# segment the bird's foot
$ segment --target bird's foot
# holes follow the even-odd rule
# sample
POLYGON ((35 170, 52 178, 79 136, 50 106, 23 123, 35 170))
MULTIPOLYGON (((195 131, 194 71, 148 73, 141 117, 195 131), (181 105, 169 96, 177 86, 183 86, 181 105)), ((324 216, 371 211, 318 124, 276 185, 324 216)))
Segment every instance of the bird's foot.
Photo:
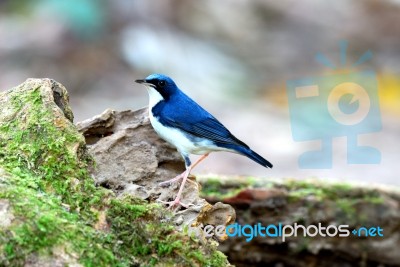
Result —
POLYGON ((184 176, 185 172, 181 174, 172 179, 165 181, 159 183, 158 185, 162 187, 166 187, 173 183, 174 182, 181 180, 184 176))
POLYGON ((163 203, 161 204, 165 204, 168 205, 168 209, 173 209, 174 207, 178 208, 179 206, 179 205, 187 209, 188 208, 191 206, 193 206, 193 204, 186 204, 180 201, 180 198, 177 197, 175 200, 171 201, 166 201, 158 200, 156 201, 163 203))
MULTIPOLYGON (((159 183, 158 185, 162 187, 167 187, 173 183, 178 181, 182 179, 184 176, 185 172, 181 174, 172 179, 165 181, 159 183)), ((192 183, 197 187, 198 187, 198 184, 190 179, 186 180, 192 183)))

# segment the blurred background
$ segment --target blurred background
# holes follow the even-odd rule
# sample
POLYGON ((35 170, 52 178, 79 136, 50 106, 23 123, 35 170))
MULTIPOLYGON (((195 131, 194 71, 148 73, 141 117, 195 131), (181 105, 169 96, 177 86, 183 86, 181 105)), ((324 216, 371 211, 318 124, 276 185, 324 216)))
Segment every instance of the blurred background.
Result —
POLYGON ((112 1, 90 0, 38 0, 34 1, 0 0, 0 90, 6 90, 21 83, 31 77, 49 77, 61 82, 68 90, 76 121, 87 119, 109 108, 117 110, 136 109, 146 106, 148 99, 146 90, 133 81, 155 72, 163 73, 172 77, 185 92, 213 114, 239 138, 274 164, 273 170, 267 170, 244 157, 226 153, 214 153, 193 172, 270 177, 315 178, 399 185, 400 139, 400 0, 364 1, 349 0, 329 1, 303 0, 261 1, 219 0, 190 1, 174 0, 116 0, 112 1), (320 147, 319 141, 297 142, 293 140, 286 89, 286 81, 360 70, 374 70, 377 78, 382 127, 381 131, 359 136, 359 142, 377 148, 381 153, 381 164, 347 164, 346 155, 346 137, 333 138, 333 167, 326 169, 300 169, 298 162, 300 154, 320 147), (346 64, 333 69, 315 60, 316 53, 324 54, 334 66, 339 66, 341 57, 339 44, 343 39, 348 42, 346 64), (368 50, 372 52, 372 58, 355 67, 350 67, 368 50))

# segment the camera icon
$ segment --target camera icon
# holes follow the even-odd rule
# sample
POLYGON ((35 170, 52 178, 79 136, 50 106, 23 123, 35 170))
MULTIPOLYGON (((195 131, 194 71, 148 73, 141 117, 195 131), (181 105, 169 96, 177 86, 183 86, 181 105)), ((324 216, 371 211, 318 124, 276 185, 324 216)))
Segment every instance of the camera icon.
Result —
POLYGON ((381 152, 373 147, 358 145, 357 139, 360 134, 379 132, 382 128, 376 75, 374 71, 363 71, 294 80, 287 81, 287 92, 293 140, 298 141, 304 141, 321 140, 321 150, 304 152, 299 158, 299 168, 317 168, 321 169, 332 168, 332 138, 347 136, 347 164, 378 164, 381 160, 381 152))

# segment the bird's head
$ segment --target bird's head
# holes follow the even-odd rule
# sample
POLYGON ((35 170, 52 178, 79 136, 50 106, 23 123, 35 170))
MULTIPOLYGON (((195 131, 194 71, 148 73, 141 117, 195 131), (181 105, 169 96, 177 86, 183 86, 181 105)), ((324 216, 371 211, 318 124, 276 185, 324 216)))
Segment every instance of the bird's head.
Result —
POLYGON ((152 98, 161 98, 157 100, 159 101, 164 100, 168 100, 170 97, 172 95, 179 90, 176 85, 174 81, 169 77, 165 75, 161 74, 152 74, 150 75, 144 79, 140 79, 135 81, 137 83, 145 85, 147 88, 151 99, 152 98))

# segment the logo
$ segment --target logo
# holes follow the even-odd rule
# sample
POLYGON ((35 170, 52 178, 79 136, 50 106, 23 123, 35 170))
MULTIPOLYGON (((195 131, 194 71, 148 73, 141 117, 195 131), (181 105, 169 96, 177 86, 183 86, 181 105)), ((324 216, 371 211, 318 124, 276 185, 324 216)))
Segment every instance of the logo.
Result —
MULTIPOLYGON (((347 137, 347 164, 379 164, 381 160, 381 152, 374 147, 358 145, 358 135, 378 132, 382 129, 376 75, 373 70, 347 71, 342 70, 346 65, 347 43, 343 40, 340 44, 341 58, 341 68, 337 68, 329 59, 322 54, 316 54, 316 60, 326 66, 337 71, 341 69, 341 73, 324 76, 319 76, 287 81, 287 92, 293 139, 298 142, 319 140, 321 144, 320 150, 304 152, 299 158, 299 167, 305 169, 325 169, 332 168, 332 139, 338 137, 347 137)), ((357 67, 372 57, 372 53, 367 50, 352 67, 357 67)))
POLYGON ((321 223, 314 225, 309 225, 307 226, 295 223, 292 225, 282 223, 265 225, 258 223, 253 225, 247 224, 243 225, 236 223, 227 226, 221 225, 214 226, 212 225, 190 227, 188 232, 190 236, 196 233, 197 237, 201 231, 206 238, 216 237, 223 240, 227 237, 244 237, 247 243, 257 237, 266 238, 277 238, 281 240, 281 242, 286 242, 287 238, 303 236, 304 237, 315 237, 317 236, 325 238, 334 237, 349 237, 351 234, 355 237, 374 237, 378 238, 384 236, 383 229, 379 226, 374 226, 366 227, 362 226, 358 228, 350 229, 349 225, 329 225, 325 226, 321 223))

